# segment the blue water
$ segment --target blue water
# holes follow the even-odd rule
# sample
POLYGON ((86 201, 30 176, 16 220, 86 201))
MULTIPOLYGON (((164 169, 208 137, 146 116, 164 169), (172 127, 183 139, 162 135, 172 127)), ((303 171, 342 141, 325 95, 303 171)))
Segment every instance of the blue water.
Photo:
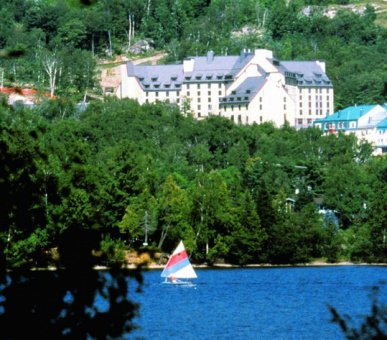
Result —
MULTIPOLYGON (((197 269, 196 287, 161 285, 160 271, 144 272, 144 282, 143 293, 131 293, 129 298, 140 303, 140 317, 134 320, 141 328, 128 335, 129 339, 313 339, 345 339, 337 324, 330 323, 331 315, 326 303, 334 306, 341 315, 347 314, 355 321, 349 325, 358 325, 364 316, 370 314, 372 301, 370 297, 373 285, 379 287, 378 302, 387 304, 387 267, 357 266, 339 266, 335 267, 304 267, 233 269, 197 269)), ((128 284, 133 292, 138 285, 132 281, 128 284)))

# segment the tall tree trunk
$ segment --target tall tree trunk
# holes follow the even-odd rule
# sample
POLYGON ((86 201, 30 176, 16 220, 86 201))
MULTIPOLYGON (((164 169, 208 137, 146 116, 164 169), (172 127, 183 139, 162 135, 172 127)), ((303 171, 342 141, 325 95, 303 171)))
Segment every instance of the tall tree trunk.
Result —
POLYGON ((91 45, 92 49, 92 56, 94 59, 94 34, 93 32, 92 37, 91 45))
POLYGON ((163 228, 159 243, 158 248, 161 249, 164 241, 167 235, 168 229, 169 231, 170 224, 169 224, 164 228, 163 228))
POLYGON ((109 42, 109 52, 111 58, 112 56, 112 46, 111 35, 111 31, 109 28, 108 32, 109 42))

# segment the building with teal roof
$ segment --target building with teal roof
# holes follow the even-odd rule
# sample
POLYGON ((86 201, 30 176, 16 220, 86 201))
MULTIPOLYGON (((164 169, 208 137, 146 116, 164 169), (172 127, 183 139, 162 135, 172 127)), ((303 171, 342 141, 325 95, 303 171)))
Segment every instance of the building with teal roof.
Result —
POLYGON ((325 135, 338 133, 340 131, 346 134, 354 133, 359 140, 363 139, 373 144, 375 148, 374 154, 383 154, 387 152, 387 105, 360 105, 352 106, 317 120, 312 125, 321 129, 325 135))

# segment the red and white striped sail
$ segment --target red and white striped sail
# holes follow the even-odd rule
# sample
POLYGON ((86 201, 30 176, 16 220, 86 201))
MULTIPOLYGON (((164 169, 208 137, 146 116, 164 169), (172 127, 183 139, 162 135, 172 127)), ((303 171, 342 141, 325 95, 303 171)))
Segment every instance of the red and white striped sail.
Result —
POLYGON ((181 240, 178 246, 172 254, 161 275, 161 277, 172 277, 180 279, 181 278, 197 278, 196 272, 194 270, 189 260, 189 258, 185 249, 182 241, 181 240))

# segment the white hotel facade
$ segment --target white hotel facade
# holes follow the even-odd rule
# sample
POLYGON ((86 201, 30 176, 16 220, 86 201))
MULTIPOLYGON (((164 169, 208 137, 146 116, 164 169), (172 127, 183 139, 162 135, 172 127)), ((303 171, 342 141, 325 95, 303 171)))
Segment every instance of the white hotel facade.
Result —
POLYGON ((333 86, 326 74, 324 61, 278 61, 270 50, 258 49, 254 51, 242 51, 239 56, 216 56, 212 51, 208 52, 207 56, 186 58, 182 64, 174 65, 137 66, 130 62, 121 67, 122 80, 116 94, 120 98, 134 98, 141 104, 146 103, 152 103, 158 100, 175 103, 182 108, 190 107, 190 112, 198 119, 202 119, 210 115, 218 115, 226 117, 237 123, 242 124, 262 123, 271 121, 279 128, 286 121, 297 128, 305 128, 313 125, 313 122, 333 112, 334 104, 333 86))

